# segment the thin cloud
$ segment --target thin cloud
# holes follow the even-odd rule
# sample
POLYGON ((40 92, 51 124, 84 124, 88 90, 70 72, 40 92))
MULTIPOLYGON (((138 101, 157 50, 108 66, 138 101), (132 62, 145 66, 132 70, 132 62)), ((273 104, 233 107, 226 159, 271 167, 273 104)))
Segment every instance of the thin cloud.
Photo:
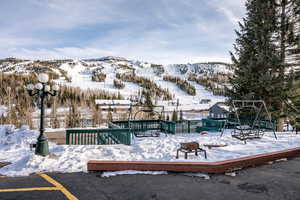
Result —
POLYGON ((235 16, 233 12, 230 10, 226 8, 219 8, 218 10, 224 14, 232 24, 236 25, 240 19, 239 17, 235 16))
POLYGON ((14 55, 15 57, 27 59, 35 59, 33 60, 40 59, 65 59, 72 58, 77 59, 88 58, 92 58, 99 57, 99 55, 107 55, 114 54, 113 52, 107 51, 101 49, 91 48, 66 47, 62 48, 46 49, 29 49, 21 48, 15 49, 17 48, 10 49, 9 48, 8 53, 14 55))
POLYGON ((151 61, 158 63, 193 62, 210 60, 225 61, 230 61, 228 53, 235 39, 234 30, 237 26, 237 21, 243 17, 244 11, 244 0, 213 0, 209 1, 187 0, 183 1, 163 0, 144 1, 136 0, 55 0, 31 0, 23 1, 11 0, 1 4, 0 17, 5 20, 0 21, 0 57, 6 57, 11 56, 36 59, 59 58, 73 58, 98 57, 111 55, 151 61))

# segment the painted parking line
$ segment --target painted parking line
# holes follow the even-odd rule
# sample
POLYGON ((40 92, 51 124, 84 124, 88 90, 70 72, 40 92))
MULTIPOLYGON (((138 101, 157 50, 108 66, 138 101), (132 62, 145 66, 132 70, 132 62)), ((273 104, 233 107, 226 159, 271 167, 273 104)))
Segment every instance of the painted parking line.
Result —
POLYGON ((57 190, 59 191, 60 189, 56 187, 35 187, 31 188, 24 188, 8 189, 0 189, 0 192, 15 192, 30 191, 57 191, 57 190))
POLYGON ((59 189, 69 200, 78 200, 78 198, 77 198, 72 194, 64 187, 60 183, 56 181, 52 178, 46 174, 38 174, 47 181, 55 186, 55 188, 59 189))
MULTIPOLYGON (((78 198, 77 198, 72 194, 61 184, 46 174, 37 174, 40 176, 45 180, 54 186, 55 187, 40 187, 22 188, 16 188, 4 189, 0 189, 0 193, 3 192, 18 192, 35 191, 60 191, 70 200, 78 200, 78 198)), ((4 178, 7 176, 0 176, 0 178, 4 178)))

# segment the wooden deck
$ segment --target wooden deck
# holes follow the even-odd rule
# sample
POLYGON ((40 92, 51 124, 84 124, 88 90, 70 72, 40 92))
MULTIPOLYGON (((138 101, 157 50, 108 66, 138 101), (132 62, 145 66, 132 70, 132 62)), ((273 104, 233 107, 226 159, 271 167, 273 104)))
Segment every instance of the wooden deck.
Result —
MULTIPOLYGON (((87 165, 88 171, 114 171, 129 170, 152 171, 159 171, 182 172, 193 172, 216 173, 222 173, 234 170, 239 168, 250 167, 258 165, 265 164, 268 162, 273 161, 280 159, 285 158, 295 157, 300 155, 300 147, 296 148, 279 151, 268 153, 261 154, 234 159, 215 162, 163 162, 141 161, 101 161, 93 160, 89 161, 87 165)), ((208 153, 208 159, 209 157, 209 151, 208 153)))

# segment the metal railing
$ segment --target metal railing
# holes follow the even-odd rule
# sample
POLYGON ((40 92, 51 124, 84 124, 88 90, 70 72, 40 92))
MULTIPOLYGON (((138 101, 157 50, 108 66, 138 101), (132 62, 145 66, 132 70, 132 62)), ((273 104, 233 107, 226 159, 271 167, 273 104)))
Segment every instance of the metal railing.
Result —
POLYGON ((202 124, 202 120, 182 120, 174 121, 154 120, 133 120, 129 121, 114 121, 109 123, 109 127, 112 128, 129 128, 134 132, 142 132, 150 130, 158 130, 165 133, 169 134, 184 133, 191 133, 196 132, 196 128, 201 124, 202 124))
POLYGON ((160 128, 161 131, 165 133, 172 134, 176 134, 176 122, 170 121, 161 121, 160 128))
POLYGON ((131 145, 131 141, 132 137, 131 131, 127 128, 123 129, 122 128, 118 129, 67 129, 66 132, 66 144, 69 145, 96 145, 115 144, 120 144, 131 145))
POLYGON ((198 132, 205 131, 212 131, 217 132, 222 131, 223 127, 224 128, 226 121, 227 120, 216 120, 206 119, 202 119, 202 126, 197 127, 196 131, 198 132))

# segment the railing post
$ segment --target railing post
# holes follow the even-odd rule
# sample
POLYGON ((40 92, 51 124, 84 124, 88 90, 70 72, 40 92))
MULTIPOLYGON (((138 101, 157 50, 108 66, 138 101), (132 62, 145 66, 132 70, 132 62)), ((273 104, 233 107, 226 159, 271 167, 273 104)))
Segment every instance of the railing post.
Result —
POLYGON ((68 130, 66 130, 66 144, 69 145, 70 143, 70 132, 69 134, 68 130))

